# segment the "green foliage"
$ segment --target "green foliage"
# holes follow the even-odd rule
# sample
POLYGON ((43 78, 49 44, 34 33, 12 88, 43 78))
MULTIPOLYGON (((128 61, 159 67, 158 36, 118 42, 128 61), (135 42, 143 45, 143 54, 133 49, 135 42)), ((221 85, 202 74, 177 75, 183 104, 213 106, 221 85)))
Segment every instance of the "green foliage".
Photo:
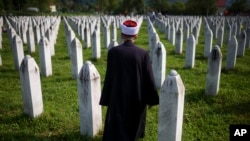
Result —
POLYGON ((246 11, 250 10, 250 6, 248 2, 246 1, 248 0, 231 0, 232 4, 228 9, 230 13, 234 13, 237 14, 243 12, 248 12, 246 11))
POLYGON ((190 15, 212 15, 216 13, 217 8, 215 4, 215 0, 208 0, 204 1, 204 0, 203 1, 193 0, 188 0, 186 4, 186 13, 190 15))
POLYGON ((163 14, 168 12, 169 10, 169 3, 165 0, 149 0, 149 7, 151 8, 155 11, 163 13, 163 14))
POLYGON ((174 2, 170 7, 169 13, 176 15, 186 14, 185 13, 186 7, 185 3, 178 1, 176 2, 174 2))

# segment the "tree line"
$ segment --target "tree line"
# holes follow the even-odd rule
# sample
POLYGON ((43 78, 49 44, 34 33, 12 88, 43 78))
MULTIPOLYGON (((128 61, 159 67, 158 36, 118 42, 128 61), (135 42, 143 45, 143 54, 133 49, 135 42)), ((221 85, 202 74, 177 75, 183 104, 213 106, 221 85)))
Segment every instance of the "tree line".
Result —
MULTIPOLYGON (((85 0, 0 0, 0 13, 5 13, 19 11, 27 11, 27 7, 34 7, 38 8, 40 12, 50 12, 49 5, 56 5, 58 11, 63 13, 70 12, 96 12, 104 14, 123 14, 123 15, 132 13, 137 14, 146 14, 151 11, 160 12, 163 14, 180 15, 212 15, 216 14, 217 9, 216 4, 216 0, 187 0, 187 2, 183 2, 179 0, 173 3, 169 3, 168 0, 93 0, 89 1, 85 0)), ((227 7, 227 12, 238 14, 236 13, 249 13, 250 9, 249 0, 231 0, 231 6, 227 7)))

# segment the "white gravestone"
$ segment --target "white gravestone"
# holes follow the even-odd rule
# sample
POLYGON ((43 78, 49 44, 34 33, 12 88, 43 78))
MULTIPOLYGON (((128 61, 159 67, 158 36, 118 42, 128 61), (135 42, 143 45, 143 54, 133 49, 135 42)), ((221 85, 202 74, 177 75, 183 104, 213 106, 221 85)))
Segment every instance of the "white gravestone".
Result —
POLYGON ((35 28, 36 42, 38 45, 41 38, 41 33, 39 25, 36 25, 35 28))
POLYGON ((24 59, 22 60, 22 64, 21 64, 19 73, 20 73, 21 86, 22 92, 22 96, 24 108, 24 113, 29 115, 32 118, 34 118, 42 114, 43 112, 43 103, 41 85, 40 74, 39 69, 35 61, 31 56, 27 55, 26 55, 24 59))
POLYGON ((211 29, 209 28, 207 28, 205 34, 205 38, 204 36, 205 40, 204 43, 205 41, 204 53, 204 57, 208 57, 210 54, 212 49, 213 37, 213 33, 211 29))
POLYGON ((73 40, 71 44, 71 67, 72 77, 73 79, 77 79, 79 73, 83 63, 83 60, 82 47, 81 43, 78 38, 77 38, 73 39, 73 40))
POLYGON ((226 64, 226 68, 227 70, 231 69, 235 69, 234 68, 236 64, 236 60, 238 47, 238 42, 236 38, 236 36, 233 36, 230 41, 227 49, 226 64))
POLYGON ((105 26, 105 24, 103 28, 104 32, 103 34, 104 38, 104 47, 107 48, 109 47, 110 41, 110 31, 109 26, 105 26))
POLYGON ((86 61, 81 70, 78 79, 78 95, 79 103, 80 123, 80 132, 82 135, 86 135, 90 137, 94 137, 99 131, 102 127, 102 110, 100 104, 99 106, 99 102, 101 94, 101 82, 100 75, 96 68, 95 67, 90 61, 86 61))
POLYGON ((84 44, 85 42, 85 47, 88 48, 92 47, 91 46, 91 35, 89 25, 88 26, 87 21, 85 26, 84 33, 84 40, 85 38, 84 42, 85 40, 84 44))
POLYGON ((158 134, 158 141, 167 141, 165 140, 174 141, 181 141, 182 135, 183 114, 184 110, 184 105, 185 89, 184 85, 180 76, 175 70, 171 70, 170 74, 167 76, 161 88, 160 94, 159 109, 159 113, 158 134))
POLYGON ((225 27, 225 43, 228 44, 231 39, 231 35, 232 29, 230 24, 228 22, 225 27))
POLYGON ((193 68, 195 64, 195 52, 196 46, 195 37, 191 34, 188 39, 187 42, 186 48, 185 61, 185 67, 188 68, 193 68))
POLYGON ((23 43, 21 39, 18 35, 15 35, 13 41, 13 51, 12 49, 13 53, 14 61, 15 69, 18 70, 19 70, 21 63, 24 57, 23 43))
POLYGON ((190 34, 189 30, 189 26, 186 22, 186 24, 184 24, 184 30, 183 28, 184 32, 184 41, 186 42, 188 39, 190 34))
POLYGON ((50 55, 53 56, 55 55, 54 45, 53 41, 54 43, 52 36, 52 31, 49 29, 48 29, 45 34, 47 39, 49 43, 49 45, 48 45, 50 49, 50 55))
POLYGON ((176 30, 173 24, 170 28, 170 41, 172 45, 175 45, 175 40, 176 30))
POLYGON ((101 46, 100 31, 98 30, 94 30, 92 37, 92 57, 93 59, 97 59, 101 58, 101 46))
POLYGON ((243 30, 238 37, 238 45, 237 56, 241 57, 244 56, 245 52, 246 42, 247 35, 245 31, 246 30, 243 30))
POLYGON ((183 33, 181 28, 177 30, 176 35, 175 51, 175 54, 182 54, 183 42, 183 33))
POLYGON ((70 58, 71 56, 71 43, 76 36, 73 30, 71 29, 69 29, 67 33, 68 33, 66 36, 67 46, 68 50, 68 54, 70 58))
POLYGON ((217 37, 218 35, 217 40, 217 46, 218 44, 221 49, 223 45, 224 33, 224 28, 222 27, 220 27, 218 31, 218 33, 217 37))
POLYGON ((158 34, 156 32, 152 32, 151 35, 150 41, 149 42, 150 48, 149 52, 150 50, 150 57, 152 58, 154 51, 155 47, 159 41, 160 40, 158 34))
POLYGON ((41 75, 48 77, 48 76, 52 75, 52 65, 51 58, 50 49, 49 42, 46 37, 42 37, 39 44, 39 55, 40 63, 41 71, 41 75))
POLYGON ((84 31, 85 27, 84 23, 81 23, 80 26, 80 38, 83 42, 84 40, 84 31))
POLYGON ((208 58, 208 67, 207 71, 206 80, 205 94, 213 96, 216 96, 219 90, 220 78, 221 74, 222 58, 222 54, 219 46, 217 45, 212 49, 211 53, 208 58))
POLYGON ((111 35, 111 40, 117 40, 117 30, 116 25, 114 20, 112 23, 112 25, 111 32, 112 30, 111 35))
POLYGON ((0 53, 0 66, 2 66, 2 58, 0 53))
POLYGON ((166 50, 164 46, 161 42, 158 42, 155 47, 153 53, 152 60, 153 76, 154 74, 155 83, 157 88, 161 88, 161 87, 163 83, 165 78, 166 66, 166 50))
POLYGON ((26 22, 22 22, 21 27, 21 38, 24 44, 25 43, 26 45, 27 41, 27 35, 26 22))
POLYGON ((34 34, 33 30, 32 25, 30 25, 28 26, 27 37, 28 51, 30 53, 36 52, 35 51, 35 43, 34 34))

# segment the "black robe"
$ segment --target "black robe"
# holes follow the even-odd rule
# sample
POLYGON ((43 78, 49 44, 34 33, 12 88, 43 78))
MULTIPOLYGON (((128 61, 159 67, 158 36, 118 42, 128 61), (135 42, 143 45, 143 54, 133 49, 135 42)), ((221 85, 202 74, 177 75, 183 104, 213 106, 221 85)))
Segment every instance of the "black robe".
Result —
POLYGON ((150 60, 148 53, 144 50, 136 46, 130 41, 126 41, 121 45, 111 48, 108 53, 106 74, 103 87, 100 101, 100 105, 108 106, 106 117, 104 130, 103 137, 103 141, 134 141, 144 136, 145 125, 146 119, 146 105, 155 105, 159 104, 159 99, 153 76, 150 60))

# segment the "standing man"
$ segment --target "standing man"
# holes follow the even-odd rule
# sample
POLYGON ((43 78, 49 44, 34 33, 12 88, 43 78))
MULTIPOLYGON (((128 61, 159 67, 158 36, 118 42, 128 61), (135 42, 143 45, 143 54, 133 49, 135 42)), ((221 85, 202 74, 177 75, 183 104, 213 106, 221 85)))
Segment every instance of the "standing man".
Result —
POLYGON ((121 35, 124 43, 109 50, 107 60, 107 67, 105 79, 101 97, 100 101, 100 105, 108 106, 107 110, 104 130, 103 137, 103 141, 135 141, 139 138, 143 138, 145 129, 146 117, 146 105, 152 106, 159 104, 159 99, 153 76, 152 71, 150 60, 148 53, 144 50, 136 46, 134 42, 137 37, 138 32, 139 28, 136 22, 131 20, 128 20, 121 24, 121 35))

